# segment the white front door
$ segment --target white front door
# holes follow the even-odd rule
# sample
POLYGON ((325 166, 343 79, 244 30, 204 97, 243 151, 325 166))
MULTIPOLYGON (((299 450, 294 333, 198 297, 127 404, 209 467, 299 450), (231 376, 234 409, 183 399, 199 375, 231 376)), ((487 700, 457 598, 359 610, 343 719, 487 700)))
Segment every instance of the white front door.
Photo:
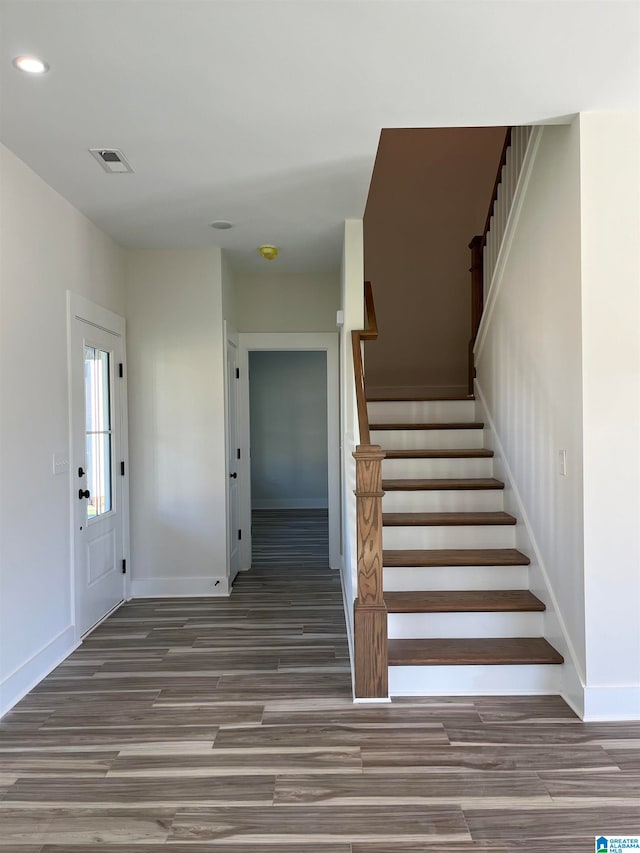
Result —
POLYGON ((230 585, 240 569, 240 539, 241 535, 239 520, 239 482, 240 450, 238 440, 238 358, 237 345, 229 338, 227 344, 227 436, 228 458, 227 464, 228 476, 228 517, 229 583, 230 585))
POLYGON ((122 431, 122 393, 119 383, 124 349, 121 335, 73 316, 71 320, 70 355, 72 441, 71 461, 72 500, 74 507, 74 568, 77 634, 83 635, 124 599, 123 475, 124 465, 122 431))

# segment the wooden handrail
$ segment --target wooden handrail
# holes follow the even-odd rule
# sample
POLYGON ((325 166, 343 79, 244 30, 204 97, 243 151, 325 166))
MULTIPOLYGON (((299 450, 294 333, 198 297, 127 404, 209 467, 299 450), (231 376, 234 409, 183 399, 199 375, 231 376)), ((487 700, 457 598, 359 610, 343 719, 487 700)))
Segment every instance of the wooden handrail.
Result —
POLYGON ((478 234, 469 244, 471 255, 471 336, 468 347, 468 396, 473 396, 474 392, 475 366, 474 349, 483 310, 484 295, 483 278, 483 263, 484 237, 478 234))
POLYGON ((482 234, 475 236, 470 242, 468 247, 471 251, 471 311, 471 336, 468 347, 468 393, 471 397, 474 393, 474 381, 476 373, 474 355, 474 349, 483 311, 484 301, 484 251, 496 204, 509 149, 512 142, 512 127, 508 127, 505 136, 487 215, 482 234))
POLYGON ((371 283, 367 281, 364 285, 365 315, 366 321, 364 329, 352 330, 352 344, 356 389, 357 409, 359 426, 360 444, 370 445, 370 434, 367 409, 366 392, 361 344, 363 340, 376 340, 378 336, 378 329, 371 283))
POLYGON ((380 446, 371 444, 361 341, 378 339, 378 329, 371 283, 365 282, 364 298, 365 304, 365 328, 352 331, 352 343, 360 441, 353 455, 356 461, 357 569, 357 597, 354 603, 354 665, 355 697, 360 698, 388 698, 387 612, 383 594, 382 498, 382 461, 385 455, 380 446))
POLYGON ((508 150, 510 148, 512 140, 512 127, 508 127, 506 132, 500 159, 488 211, 482 235, 482 246, 486 245, 487 235, 489 231, 490 225, 498 195, 498 190, 502 179, 503 169, 506 163, 508 150))

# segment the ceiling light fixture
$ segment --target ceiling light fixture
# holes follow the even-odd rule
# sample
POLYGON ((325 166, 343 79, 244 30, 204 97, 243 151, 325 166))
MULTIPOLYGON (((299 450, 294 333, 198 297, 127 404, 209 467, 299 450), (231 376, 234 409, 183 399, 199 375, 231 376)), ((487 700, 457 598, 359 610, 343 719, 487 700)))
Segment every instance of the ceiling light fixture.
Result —
POLYGON ((225 220, 217 220, 210 223, 210 227, 219 230, 228 230, 233 227, 233 223, 229 221, 225 220))
POLYGON ((259 254, 265 259, 271 261, 277 257, 279 253, 279 249, 272 245, 263 245, 258 248, 259 254))
POLYGON ((32 74, 45 74, 49 69, 49 64, 45 61, 37 57, 24 55, 14 58, 13 63, 16 68, 21 71, 32 74))

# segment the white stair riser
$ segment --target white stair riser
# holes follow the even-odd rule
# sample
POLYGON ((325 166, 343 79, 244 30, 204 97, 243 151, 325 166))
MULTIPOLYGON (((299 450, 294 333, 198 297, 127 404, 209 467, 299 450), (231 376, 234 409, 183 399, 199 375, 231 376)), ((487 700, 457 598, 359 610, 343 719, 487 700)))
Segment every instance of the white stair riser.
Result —
POLYGON ((495 567, 388 567, 383 569, 383 590, 388 591, 462 590, 514 590, 529 589, 529 578, 528 566, 495 567))
POLYGON ((437 638, 469 638, 522 637, 541 636, 543 631, 543 614, 539 612, 501 612, 473 613, 389 613, 388 618, 388 635, 390 639, 437 638))
POLYGON ((384 526, 383 531, 383 547, 388 550, 417 549, 455 549, 474 548, 487 549, 515 547, 515 525, 510 525, 479 526, 395 527, 384 526))
POLYGON ((369 421, 375 423, 417 423, 458 422, 473 421, 475 417, 475 401, 384 401, 386 402, 368 402, 368 409, 369 421))
MULTIPOLYGON (((559 693, 561 688, 562 666, 547 664, 544 665, 450 666, 389 666, 389 696, 464 695, 506 695, 529 694, 552 694, 559 693)), ((477 743, 482 744, 481 733, 477 743)), ((471 745, 465 742, 465 746, 471 745)))
MULTIPOLYGON (((556 693, 560 691, 562 667, 553 665, 433 666, 389 666, 389 692, 391 696, 432 695, 468 695, 556 693)), ((544 627, 543 612, 390 613, 388 617, 389 639, 518 638, 542 636, 544 627)), ((449 567, 384 567, 383 587, 387 591, 474 590, 529 589, 529 570, 527 566, 449 567)), ((515 525, 384 526, 383 543, 386 550, 513 548, 515 544, 515 525)), ((504 510, 503 490, 439 490, 433 491, 387 491, 383 500, 383 512, 488 512, 504 510)), ((384 459, 382 466, 383 480, 492 478, 494 469, 492 457, 430 458, 384 459)), ((476 418, 474 401, 399 401, 368 404, 371 423, 419 423, 473 422, 476 418)), ((402 430, 373 430, 371 441, 386 450, 445 450, 484 448, 484 429, 402 430)))
POLYGON ((464 479, 473 478, 488 478, 493 476, 493 460, 489 458, 439 458, 435 459, 411 458, 407 459, 384 459, 382 465, 382 474, 385 479, 427 479, 450 478, 464 479))
POLYGON ((479 512, 502 511, 504 498, 502 489, 462 490, 438 490, 428 491, 387 491, 382 502, 383 512, 479 512))
POLYGON ((483 448, 483 429, 466 429, 394 430, 372 430, 371 435, 371 442, 380 446, 384 449, 436 449, 459 448, 483 448))

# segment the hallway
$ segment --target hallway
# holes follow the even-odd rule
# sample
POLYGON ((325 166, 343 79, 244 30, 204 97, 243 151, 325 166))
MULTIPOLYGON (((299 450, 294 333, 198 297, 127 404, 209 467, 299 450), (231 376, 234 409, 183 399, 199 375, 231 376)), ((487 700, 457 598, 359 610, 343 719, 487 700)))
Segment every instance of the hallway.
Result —
POLYGON ((325 568, 299 564, 294 573, 290 566, 264 566, 238 576, 231 599, 132 600, 100 627, 0 723, 0 847, 18 853, 157 851, 166 844, 172 851, 208 853, 415 853, 439 849, 455 853, 515 851, 581 853, 593 850, 593 835, 603 832, 640 833, 640 724, 581 724, 559 698, 447 698, 404 700, 386 706, 353 705, 339 575, 325 568))
POLYGON ((272 566, 282 568, 289 566, 294 569, 302 565, 307 569, 313 567, 320 569, 326 568, 328 564, 328 512, 322 509, 310 510, 254 510, 252 512, 252 566, 257 567, 272 566))

